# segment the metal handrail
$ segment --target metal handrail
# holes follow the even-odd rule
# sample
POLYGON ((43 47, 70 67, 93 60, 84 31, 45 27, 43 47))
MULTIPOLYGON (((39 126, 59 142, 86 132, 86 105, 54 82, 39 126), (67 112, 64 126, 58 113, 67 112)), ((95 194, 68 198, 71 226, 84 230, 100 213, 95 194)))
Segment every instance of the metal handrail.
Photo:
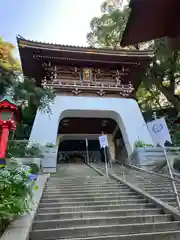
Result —
MULTIPOLYGON (((180 183, 180 180, 172 178, 169 176, 162 174, 157 173, 152 171, 147 170, 133 165, 125 163, 121 163, 116 160, 115 159, 116 163, 120 164, 124 164, 123 165, 128 167, 131 168, 132 168, 139 171, 146 172, 146 173, 155 175, 161 177, 171 180, 173 180, 180 183)), ((180 177, 180 176, 174 173, 172 174, 175 175, 176 175, 180 177)))
MULTIPOLYGON (((125 174, 123 174, 127 171, 122 167, 125 166, 135 169, 137 171, 141 171, 152 175, 153 173, 156 176, 161 177, 165 179, 167 179, 171 181, 171 183, 177 181, 175 182, 180 183, 180 181, 170 177, 160 174, 155 173, 138 167, 123 163, 121 163, 116 160, 116 162, 122 166, 121 170, 123 175, 124 180, 125 178, 125 174)), ((152 185, 157 186, 162 188, 164 192, 167 192, 173 194, 176 199, 178 209, 180 210, 179 200, 180 194, 178 194, 177 190, 177 188, 175 192, 172 184, 173 191, 171 190, 169 190, 161 186, 157 183, 155 183, 148 179, 148 181, 145 177, 141 176, 137 176, 136 174, 133 174, 133 177, 137 178, 145 182, 147 182, 151 184, 152 185)), ((112 170, 114 169, 110 167, 110 169, 112 170)), ((112 162, 112 159, 111 160, 112 162)))
MULTIPOLYGON (((152 175, 153 174, 159 177, 162 177, 166 179, 171 180, 173 191, 168 190, 164 188, 163 189, 168 192, 173 193, 173 194, 176 198, 177 205, 179 210, 180 210, 180 202, 179 200, 180 194, 178 194, 177 189, 175 183, 175 182, 180 183, 180 180, 175 179, 171 177, 156 173, 140 168, 135 166, 123 163, 121 164, 124 165, 128 167, 132 168, 138 171, 142 171, 152 175)), ((135 177, 141 179, 145 181, 147 181, 147 179, 143 178, 142 176, 140 177, 135 175, 135 177)), ((148 182, 153 185, 158 186, 160 186, 156 183, 155 185, 152 181, 148 180, 148 182)), ((118 163, 120 164, 119 161, 118 163)))

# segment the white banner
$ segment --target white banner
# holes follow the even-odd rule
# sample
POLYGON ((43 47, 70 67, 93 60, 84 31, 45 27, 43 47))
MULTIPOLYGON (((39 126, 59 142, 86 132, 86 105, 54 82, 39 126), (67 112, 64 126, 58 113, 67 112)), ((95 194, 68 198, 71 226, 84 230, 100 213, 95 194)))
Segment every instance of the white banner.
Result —
POLYGON ((101 149, 103 146, 103 148, 108 147, 108 142, 107 135, 103 135, 99 136, 99 141, 101 149))
POLYGON ((167 141, 171 143, 172 143, 172 142, 167 125, 164 116, 163 118, 157 119, 152 121, 147 124, 147 126, 149 130, 153 140, 154 144, 155 145, 160 144, 158 145, 164 146, 165 142, 167 141))

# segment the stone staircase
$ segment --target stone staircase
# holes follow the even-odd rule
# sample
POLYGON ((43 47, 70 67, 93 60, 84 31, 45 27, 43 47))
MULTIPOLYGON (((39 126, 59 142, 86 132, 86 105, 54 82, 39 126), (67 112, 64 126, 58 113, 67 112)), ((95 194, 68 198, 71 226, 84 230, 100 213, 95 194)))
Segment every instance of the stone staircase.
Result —
POLYGON ((85 165, 74 165, 64 167, 62 172, 59 172, 59 176, 52 176, 45 187, 38 211, 32 227, 32 231, 30 235, 30 240, 57 240, 61 239, 88 240, 117 240, 121 239, 126 240, 175 240, 180 239, 180 221, 173 221, 171 214, 164 214, 160 208, 157 208, 124 184, 120 183, 103 176, 99 176, 91 169, 85 165))

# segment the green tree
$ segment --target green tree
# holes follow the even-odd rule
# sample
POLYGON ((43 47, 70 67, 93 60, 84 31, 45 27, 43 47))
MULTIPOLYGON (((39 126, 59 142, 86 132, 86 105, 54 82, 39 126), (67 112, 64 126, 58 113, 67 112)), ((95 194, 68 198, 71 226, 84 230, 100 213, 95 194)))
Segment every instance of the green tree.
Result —
MULTIPOLYGON (((136 97, 143 108, 149 108, 151 102, 151 107, 161 106, 160 101, 161 93, 165 96, 169 103, 176 107, 179 113, 180 111, 180 101, 178 93, 176 92, 177 86, 180 81, 180 63, 179 54, 177 51, 173 52, 169 49, 166 43, 166 39, 162 38, 151 42, 140 44, 137 46, 130 46, 127 48, 132 49, 134 48, 139 49, 143 48, 150 49, 154 49, 156 57, 154 61, 142 80, 143 82, 136 95, 136 97)), ((130 10, 126 4, 122 9, 122 2, 117 1, 107 0, 101 5, 102 14, 99 18, 95 17, 91 20, 90 27, 91 25, 91 31, 87 34, 87 38, 88 42, 91 46, 98 47, 110 47, 115 49, 120 47, 120 41, 127 22, 128 17, 130 10)))
POLYGON ((95 17, 92 19, 90 23, 91 31, 87 34, 87 38, 88 42, 91 46, 98 47, 110 47, 115 49, 115 48, 119 47, 120 43, 119 39, 121 38, 127 21, 130 9, 126 6, 122 9, 121 7, 121 3, 117 1, 105 1, 101 6, 102 17, 95 17))
POLYGON ((20 62, 13 56, 13 50, 16 48, 12 44, 0 38, 0 95, 3 96, 7 94, 12 96, 14 99, 20 103, 25 101, 27 104, 26 108, 23 111, 23 123, 19 124, 17 128, 16 136, 22 138, 26 135, 28 136, 32 126, 37 109, 38 108, 43 111, 50 113, 51 112, 50 105, 53 101, 55 95, 51 88, 46 88, 38 87, 34 79, 26 77, 23 77, 21 70, 20 62))
POLYGON ((152 49, 154 49, 156 55, 156 59, 155 60, 152 64, 147 73, 148 79, 150 80, 151 84, 156 86, 171 104, 176 108, 179 113, 180 111, 180 98, 179 93, 180 92, 176 91, 178 86, 180 82, 180 56, 178 51, 173 51, 168 47, 167 43, 166 38, 162 38, 162 39, 155 40, 152 46, 152 49))
POLYGON ((6 41, 1 37, 0 38, 0 68, 1 68, 7 71, 16 71, 14 70, 20 71, 21 69, 19 61, 13 55, 13 51, 15 50, 15 46, 12 44, 6 41))
POLYGON ((161 109, 162 107, 161 101, 160 96, 161 98, 161 92, 154 86, 150 88, 143 82, 142 83, 137 92, 136 93, 136 97, 137 101, 140 106, 141 110, 144 111, 153 112, 153 109, 161 109))

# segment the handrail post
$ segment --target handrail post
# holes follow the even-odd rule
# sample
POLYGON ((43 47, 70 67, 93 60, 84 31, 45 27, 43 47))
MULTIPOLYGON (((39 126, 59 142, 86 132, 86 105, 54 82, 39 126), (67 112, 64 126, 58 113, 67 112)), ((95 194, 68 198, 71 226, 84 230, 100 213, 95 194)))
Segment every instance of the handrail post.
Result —
POLYGON ((123 175, 123 179, 126 180, 125 177, 124 168, 123 167, 123 163, 121 166, 123 175))
POLYGON ((169 172, 170 177, 171 179, 173 191, 176 197, 177 206, 180 212, 180 202, 177 190, 176 185, 174 181, 172 170, 170 165, 169 161, 165 147, 163 147, 165 158, 166 159, 169 172))
POLYGON ((88 143, 88 139, 86 137, 85 141, 86 145, 86 149, 87 161, 88 165, 90 162, 89 156, 88 143))
POLYGON ((108 165, 107 161, 106 148, 104 146, 104 154, 105 160, 105 164, 106 174, 108 178, 109 176, 108 165))

